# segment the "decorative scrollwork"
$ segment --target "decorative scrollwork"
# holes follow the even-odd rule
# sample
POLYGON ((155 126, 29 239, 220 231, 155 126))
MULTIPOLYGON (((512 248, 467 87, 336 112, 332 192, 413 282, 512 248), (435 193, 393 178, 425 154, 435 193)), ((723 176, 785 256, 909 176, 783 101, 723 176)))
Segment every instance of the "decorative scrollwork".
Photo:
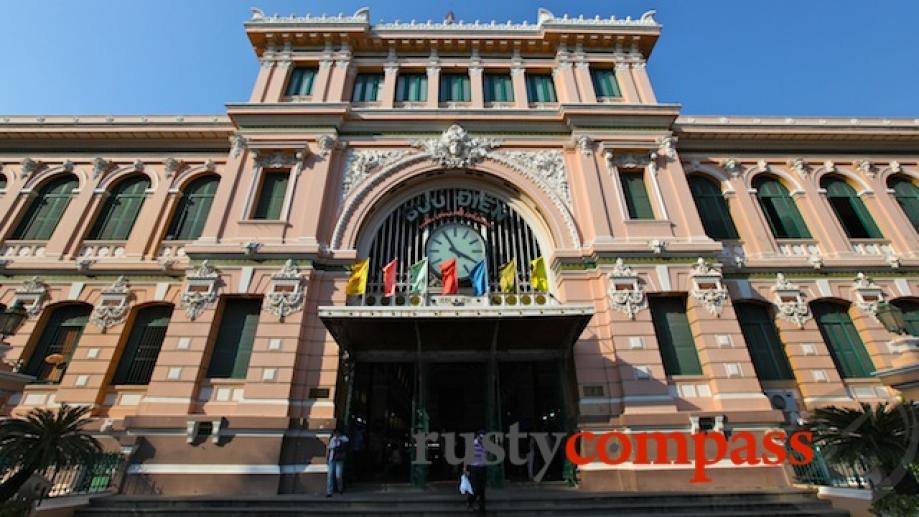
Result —
POLYGON ((279 271, 272 276, 272 284, 271 289, 266 296, 265 310, 270 313, 276 315, 282 320, 287 316, 295 312, 302 310, 304 302, 303 276, 294 262, 289 259, 279 271))
POLYGON ((217 300, 217 291, 220 284, 220 273, 204 259, 198 268, 189 271, 186 275, 186 285, 180 300, 187 316, 193 320, 200 316, 206 306, 217 300))
POLYGON ((104 330, 124 322, 127 318, 129 311, 129 304, 130 290, 126 277, 120 276, 114 281, 112 285, 102 290, 100 301, 93 310, 90 320, 96 326, 104 330))
POLYGON ((645 290, 638 276, 630 267, 626 266, 621 258, 617 258, 615 265, 609 275, 610 283, 609 296, 613 308, 628 315, 630 319, 634 319, 639 312, 648 306, 645 290))

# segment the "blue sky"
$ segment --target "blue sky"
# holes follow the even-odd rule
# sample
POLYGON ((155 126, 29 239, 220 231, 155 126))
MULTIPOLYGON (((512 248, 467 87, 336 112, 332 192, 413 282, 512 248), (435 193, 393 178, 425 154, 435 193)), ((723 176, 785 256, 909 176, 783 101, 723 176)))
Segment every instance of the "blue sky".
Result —
POLYGON ((241 26, 253 5, 271 14, 348 13, 369 4, 373 20, 441 19, 449 9, 460 19, 535 21, 537 7, 544 6, 556 14, 636 16, 654 7, 664 29, 649 66, 658 97, 662 102, 679 102, 687 114, 730 114, 918 117, 919 81, 919 0, 873 2, 852 0, 543 0, 539 2, 466 0, 460 1, 408 0, 397 1, 225 0, 33 0, 4 2, 0 46, 4 50, 0 62, 0 114, 215 114, 224 112, 224 103, 247 100, 258 66, 241 26))

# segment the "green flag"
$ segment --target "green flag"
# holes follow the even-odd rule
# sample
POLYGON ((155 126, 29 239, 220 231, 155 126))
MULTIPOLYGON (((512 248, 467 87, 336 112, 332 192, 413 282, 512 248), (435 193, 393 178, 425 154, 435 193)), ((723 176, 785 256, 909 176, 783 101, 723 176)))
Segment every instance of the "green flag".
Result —
POLYGON ((428 287, 428 259, 424 258, 410 267, 409 283, 410 285, 410 293, 415 294, 426 294, 428 287))

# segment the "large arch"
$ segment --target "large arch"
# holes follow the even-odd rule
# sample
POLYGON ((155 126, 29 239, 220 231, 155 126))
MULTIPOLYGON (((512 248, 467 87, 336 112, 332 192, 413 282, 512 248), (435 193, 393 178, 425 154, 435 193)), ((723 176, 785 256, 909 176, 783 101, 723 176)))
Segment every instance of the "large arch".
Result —
POLYGON ((538 172, 521 170, 494 158, 486 158, 469 169, 446 169, 434 160, 423 155, 412 155, 382 169, 354 187, 343 199, 339 216, 331 241, 332 249, 357 249, 360 230, 365 227, 368 219, 381 202, 385 203, 389 193, 410 183, 413 179, 439 173, 455 174, 460 173, 479 174, 520 192, 536 206, 551 239, 547 250, 574 249, 580 247, 580 234, 566 201, 546 183, 538 180, 538 172))

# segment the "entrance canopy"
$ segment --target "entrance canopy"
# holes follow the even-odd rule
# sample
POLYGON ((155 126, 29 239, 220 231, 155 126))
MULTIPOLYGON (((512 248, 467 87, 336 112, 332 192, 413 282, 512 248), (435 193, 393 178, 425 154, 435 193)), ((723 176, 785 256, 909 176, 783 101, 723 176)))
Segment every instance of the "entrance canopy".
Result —
POLYGON ((420 355, 429 360, 444 361, 484 358, 493 352, 498 358, 515 359, 529 359, 563 357, 571 348, 593 315, 593 305, 552 305, 550 306, 511 308, 486 306, 480 307, 397 307, 329 306, 319 308, 320 318, 341 347, 358 360, 410 360, 420 355))

